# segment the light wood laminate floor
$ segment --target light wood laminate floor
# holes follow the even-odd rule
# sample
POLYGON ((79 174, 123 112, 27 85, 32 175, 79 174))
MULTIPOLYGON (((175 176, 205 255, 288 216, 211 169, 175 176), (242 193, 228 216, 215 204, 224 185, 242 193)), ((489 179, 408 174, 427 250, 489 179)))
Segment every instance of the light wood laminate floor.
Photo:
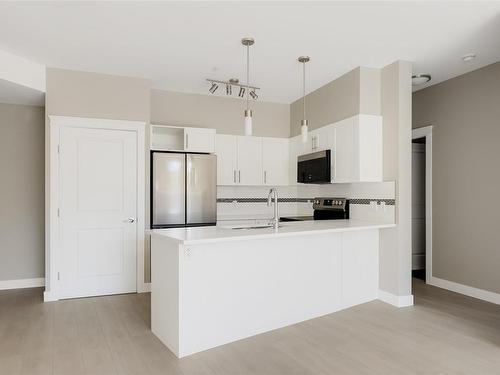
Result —
POLYGON ((398 309, 377 301, 220 347, 179 360, 150 332, 150 298, 148 294, 112 296, 42 303, 42 289, 29 289, 0 292, 0 374, 66 374, 70 375, 87 374, 208 374, 241 375, 246 374, 297 375, 318 374, 500 374, 500 307, 426 285, 420 281, 414 281, 415 307, 398 309))

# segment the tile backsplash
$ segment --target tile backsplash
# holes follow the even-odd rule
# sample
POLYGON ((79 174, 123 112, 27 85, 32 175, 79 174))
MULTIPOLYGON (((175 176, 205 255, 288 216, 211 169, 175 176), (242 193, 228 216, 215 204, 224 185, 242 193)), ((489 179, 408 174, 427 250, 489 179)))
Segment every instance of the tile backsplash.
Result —
MULTIPOLYGON (((391 182, 313 185, 281 186, 277 187, 278 193, 280 216, 307 215, 312 215, 312 197, 345 197, 353 200, 350 206, 350 217, 356 219, 374 220, 386 222, 395 222, 395 182, 391 182)), ((267 207, 266 201, 268 193, 271 187, 265 186, 218 186, 217 191, 218 202, 217 207, 218 220, 247 219, 254 219, 273 217, 273 207, 267 207)))

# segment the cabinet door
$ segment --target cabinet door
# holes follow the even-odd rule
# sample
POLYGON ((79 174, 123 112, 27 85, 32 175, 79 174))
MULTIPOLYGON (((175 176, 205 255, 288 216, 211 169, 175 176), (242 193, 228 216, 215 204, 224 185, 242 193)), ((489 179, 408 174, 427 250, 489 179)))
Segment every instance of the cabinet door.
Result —
POLYGON ((184 135, 184 150, 191 152, 204 152, 211 153, 215 152, 215 139, 216 135, 214 129, 190 128, 185 128, 184 135))
POLYGON ((288 185, 289 181, 289 140, 285 138, 266 138, 262 138, 262 152, 263 174, 263 181, 264 185, 288 185))
POLYGON ((217 171, 217 185, 232 185, 236 184, 237 164, 236 166, 237 158, 237 137, 230 135, 217 135, 216 138, 217 171))
POLYGON ((289 182, 293 185, 297 184, 297 158, 300 152, 301 140, 300 136, 297 136, 290 139, 289 146, 289 182))
POLYGON ((333 150, 335 147, 335 130, 333 125, 328 125, 315 130, 316 134, 314 144, 316 148, 315 151, 326 150, 328 149, 333 150))
POLYGON ((237 176, 236 176, 238 184, 245 185, 261 185, 263 181, 262 168, 262 138, 249 136, 238 136, 237 141, 238 158, 237 167, 237 176))
POLYGON ((345 232, 341 233, 342 237, 342 295, 342 303, 343 307, 348 307, 370 301, 376 299, 378 295, 379 270, 378 267, 378 256, 379 233, 377 229, 373 230, 345 232))
POLYGON ((335 147, 333 151, 334 158, 333 163, 334 164, 333 169, 333 182, 339 183, 352 182, 354 181, 355 167, 355 141, 354 122, 352 118, 343 120, 335 124, 335 147))

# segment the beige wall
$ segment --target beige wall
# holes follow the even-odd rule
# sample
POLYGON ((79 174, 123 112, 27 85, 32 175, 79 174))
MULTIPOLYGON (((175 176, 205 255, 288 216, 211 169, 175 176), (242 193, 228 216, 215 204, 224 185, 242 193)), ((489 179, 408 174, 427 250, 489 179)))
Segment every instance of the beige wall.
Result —
MULTIPOLYGON (((215 96, 182 93, 159 90, 152 90, 151 97, 151 123, 179 126, 189 126, 211 128, 217 129, 217 133, 242 135, 244 130, 243 123, 245 100, 215 96)), ((250 104, 253 111, 253 134, 257 136, 290 137, 290 106, 286 104, 261 102, 251 100, 250 104)))
POLYGON ((397 227, 381 230, 380 237, 380 259, 379 267, 380 280, 379 289, 398 296, 407 296, 411 294, 411 89, 411 77, 412 67, 410 62, 398 61, 383 68, 381 72, 381 113, 383 117, 383 170, 384 180, 391 180, 396 181, 396 219, 397 227))
POLYGON ((0 174, 1 178, 0 189, 0 280, 26 279, 44 277, 44 108, 40 107, 8 104, 0 104, 0 174))
MULTIPOLYGON (((306 106, 307 112, 306 116, 309 121, 309 129, 313 130, 321 127, 341 120, 361 113, 377 115, 380 114, 380 70, 371 68, 359 67, 306 95, 306 106)), ((300 134, 300 124, 303 117, 303 105, 302 98, 290 104, 290 127, 291 137, 300 134)))
POLYGON ((46 78, 47 82, 46 107, 47 115, 65 115, 69 116, 103 118, 130 120, 148 121, 150 108, 150 92, 149 81, 142 79, 85 72, 48 68, 46 78))
POLYGON ((494 292, 500 293, 500 223, 499 219, 500 205, 495 197, 500 190, 500 62, 449 80, 414 93, 413 98, 413 128, 429 125, 433 126, 433 276, 458 283, 494 292))

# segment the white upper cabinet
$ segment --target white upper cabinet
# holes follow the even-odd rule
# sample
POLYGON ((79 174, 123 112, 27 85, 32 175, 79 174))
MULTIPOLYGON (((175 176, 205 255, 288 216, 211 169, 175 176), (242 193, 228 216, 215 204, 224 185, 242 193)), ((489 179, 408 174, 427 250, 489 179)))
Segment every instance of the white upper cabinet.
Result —
POLYGON ((382 181, 382 117, 374 115, 357 115, 341 121, 310 131, 308 135, 308 141, 303 143, 300 135, 290 139, 289 171, 290 181, 294 185, 297 180, 297 159, 299 155, 330 149, 332 157, 332 183, 371 182, 382 181))
POLYGON ((258 137, 225 135, 216 135, 216 151, 218 163, 217 181, 218 185, 261 185, 263 182, 262 165, 262 138, 258 137))
POLYGON ((289 139, 283 138, 272 138, 264 137, 262 140, 262 144, 263 184, 272 186, 281 185, 289 185, 289 166, 290 144, 289 139))
POLYGON ((333 182, 337 183, 356 182, 375 182, 383 180, 382 167, 383 163, 382 146, 382 117, 373 115, 357 115, 334 124, 335 134, 335 145, 332 156, 333 160, 333 182))
POLYGON ((238 136, 237 141, 238 159, 237 157, 238 172, 237 174, 238 184, 243 185, 261 185, 263 181, 262 166, 262 138, 249 136, 238 136))
POLYGON ((217 185, 233 185, 237 184, 237 144, 235 136, 216 134, 216 139, 217 172, 217 185))
POLYGON ((216 134, 215 129, 193 128, 184 128, 184 150, 191 152, 200 152, 215 153, 215 140, 216 134))
POLYGON ((195 152, 214 153, 215 151, 215 137, 216 133, 215 129, 184 127, 157 125, 152 124, 150 134, 150 150, 167 151, 195 152))

